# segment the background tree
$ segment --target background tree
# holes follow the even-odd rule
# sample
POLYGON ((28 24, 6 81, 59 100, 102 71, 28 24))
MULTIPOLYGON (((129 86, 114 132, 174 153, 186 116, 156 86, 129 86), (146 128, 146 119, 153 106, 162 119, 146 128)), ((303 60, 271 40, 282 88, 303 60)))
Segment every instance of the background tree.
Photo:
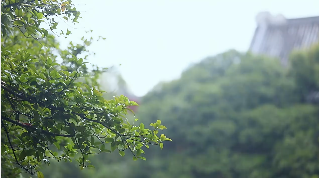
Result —
MULTIPOLYGON (((1 34, 2 38, 1 49, 1 95, 2 99, 1 110, 1 126, 2 138, 1 142, 2 176, 7 177, 17 177, 22 169, 31 174, 37 172, 38 178, 44 175, 39 171, 39 167, 42 163, 49 164, 51 160, 70 161, 75 157, 82 168, 90 166, 88 156, 92 154, 103 152, 112 152, 118 149, 120 155, 124 156, 125 150, 129 150, 134 159, 146 159, 140 155, 144 153, 143 147, 149 148, 148 144, 156 144, 163 148, 163 141, 170 140, 163 135, 158 136, 158 130, 167 128, 158 121, 153 125, 153 129, 146 129, 142 123, 138 126, 133 125, 126 119, 127 107, 137 104, 124 96, 118 96, 111 100, 104 99, 98 85, 98 76, 105 70, 95 67, 90 72, 86 66, 88 54, 81 58, 79 54, 89 52, 86 47, 93 41, 82 38, 83 44, 76 44, 70 43, 68 49, 60 49, 58 44, 53 35, 49 35, 49 30, 41 27, 42 22, 47 22, 52 33, 59 23, 53 19, 57 16, 76 23, 80 14, 75 8, 71 1, 36 1, 32 0, 22 1, 3 0, 1 4, 1 34), (57 63, 58 59, 62 59, 62 64, 57 63)), ((68 30, 60 33, 68 35, 72 32, 68 30)))
POLYGON ((171 129, 163 132, 170 135, 174 142, 167 143, 165 151, 151 150, 147 153, 151 156, 146 164, 142 162, 129 166, 130 177, 153 177, 157 178, 182 177, 221 177, 225 178, 294 177, 310 177, 314 178, 319 176, 318 138, 319 134, 319 109, 316 103, 306 102, 304 98, 309 92, 318 91, 317 83, 319 46, 318 45, 309 50, 295 53, 291 56, 291 68, 282 68, 277 59, 260 56, 256 56, 248 53, 244 54, 232 50, 204 60, 186 70, 178 80, 162 84, 142 98, 141 105, 137 114, 146 123, 161 118, 164 122, 169 124, 171 129))
POLYGON ((299 98, 302 102, 319 103, 319 58, 318 45, 314 45, 313 47, 308 50, 304 51, 295 51, 291 56, 291 68, 294 70, 290 70, 289 74, 293 77, 295 82, 297 86, 296 91, 296 95, 301 97, 299 98))

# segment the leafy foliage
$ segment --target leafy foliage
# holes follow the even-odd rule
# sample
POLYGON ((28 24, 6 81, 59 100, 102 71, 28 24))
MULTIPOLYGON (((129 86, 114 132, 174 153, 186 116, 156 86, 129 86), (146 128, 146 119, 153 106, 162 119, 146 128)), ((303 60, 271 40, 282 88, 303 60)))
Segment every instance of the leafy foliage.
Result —
POLYGON ((168 123, 171 129, 163 133, 170 134, 172 139, 177 141, 166 144, 165 149, 162 153, 155 150, 148 152, 152 156, 148 161, 148 165, 141 162, 136 165, 131 165, 130 177, 223 177, 227 178, 292 177, 319 177, 319 160, 318 156, 319 138, 319 122, 318 118, 319 112, 317 103, 305 99, 309 93, 319 91, 317 73, 319 72, 318 63, 319 45, 307 51, 297 52, 291 56, 291 68, 282 68, 278 60, 250 54, 242 54, 232 50, 206 59, 185 71, 178 80, 163 84, 143 97, 138 114, 141 118, 145 118, 144 122, 161 118, 163 122, 168 123))
MULTIPOLYGON (((103 152, 109 153, 118 150, 120 155, 124 157, 126 149, 133 155, 133 159, 143 159, 144 147, 149 148, 149 144, 162 146, 163 142, 171 140, 162 134, 158 137, 158 130, 166 129, 159 120, 153 124, 153 129, 145 128, 143 122, 138 126, 132 125, 126 118, 128 106, 138 105, 124 96, 119 96, 107 101, 103 96, 103 92, 99 90, 98 79, 100 74, 106 70, 96 67, 90 72, 86 66, 88 54, 82 59, 80 54, 88 52, 87 48, 94 39, 89 40, 82 38, 84 44, 76 44, 70 43, 68 48, 64 50, 60 48, 53 35, 49 34, 48 30, 40 27, 43 22, 48 22, 51 30, 56 29, 57 23, 53 18, 56 16, 76 22, 80 14, 75 8, 71 1, 36 1, 32 0, 24 1, 16 1, 6 0, 1 2, 2 33, 1 54, 1 95, 2 99, 1 110, 1 122, 2 130, 1 145, 2 175, 6 177, 18 177, 21 168, 31 174, 37 172, 38 178, 44 175, 38 170, 41 163, 50 164, 50 160, 65 161, 71 161, 75 157, 82 168, 92 166, 87 158, 91 155, 103 152), (58 63, 58 59, 62 59, 62 64, 58 63)), ((66 36, 71 32, 67 29, 66 36)))
POLYGON ((306 102, 319 103, 319 58, 318 45, 314 45, 313 47, 308 50, 304 51, 298 51, 294 52, 291 56, 291 66, 293 70, 291 70, 289 74, 293 77, 295 82, 297 86, 296 90, 296 94, 300 96, 302 98, 298 98, 303 102, 306 102))
POLYGON ((81 13, 77 11, 73 4, 71 0, 64 1, 58 0, 46 0, 42 1, 34 0, 21 1, 9 0, 2 0, 1 3, 1 27, 2 37, 8 36, 13 33, 12 29, 14 28, 18 30, 27 38, 45 38, 48 34, 48 29, 42 28, 41 27, 42 22, 48 21, 49 27, 51 31, 57 28, 58 23, 55 18, 57 17, 72 21, 72 22, 76 23, 81 13))

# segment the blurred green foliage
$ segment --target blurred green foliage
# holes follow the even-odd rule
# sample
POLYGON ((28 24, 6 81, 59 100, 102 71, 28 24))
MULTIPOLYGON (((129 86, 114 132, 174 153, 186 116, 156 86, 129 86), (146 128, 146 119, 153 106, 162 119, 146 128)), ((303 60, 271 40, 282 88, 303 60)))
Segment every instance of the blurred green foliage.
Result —
POLYGON ((140 161, 136 162, 114 155, 108 155, 104 154, 99 157, 95 157, 92 161, 98 163, 96 170, 87 170, 75 175, 73 165, 67 165, 68 169, 62 168, 60 163, 56 168, 61 174, 50 176, 50 168, 43 172, 51 178, 64 177, 71 177, 86 178, 90 177, 107 178, 199 178, 289 178, 319 178, 319 99, 314 93, 319 92, 319 59, 319 44, 308 50, 295 52, 291 55, 289 68, 285 68, 280 65, 279 60, 231 50, 213 57, 209 57, 183 72, 180 79, 158 85, 142 99, 137 115, 141 122, 148 123, 160 119, 171 127, 163 132, 169 135, 175 141, 166 143, 164 150, 157 149, 145 150, 147 157, 147 162, 140 161))
POLYGON ((276 59, 230 51, 206 59, 184 72, 180 79, 157 87, 158 89, 147 94, 143 99, 140 106, 138 116, 146 119, 142 122, 149 122, 150 117, 155 120, 161 118, 164 123, 170 124, 170 130, 165 132, 175 141, 166 145, 165 151, 161 152, 152 151, 148 164, 140 163, 130 173, 130 177, 196 177, 251 178, 268 178, 319 177, 319 110, 318 99, 312 93, 319 92, 319 46, 317 45, 309 50, 296 52, 290 56, 291 64, 289 68, 283 68, 276 59), (309 95, 313 97, 310 101, 309 95))

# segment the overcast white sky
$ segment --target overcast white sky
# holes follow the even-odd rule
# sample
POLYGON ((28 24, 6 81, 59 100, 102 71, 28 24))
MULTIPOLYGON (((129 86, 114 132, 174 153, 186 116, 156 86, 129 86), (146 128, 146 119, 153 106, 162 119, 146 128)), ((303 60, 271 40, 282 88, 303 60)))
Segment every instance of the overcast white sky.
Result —
POLYGON ((75 30, 73 25, 64 23, 63 27, 69 28, 73 33, 69 39, 60 39, 63 47, 68 40, 77 41, 85 34, 84 30, 93 30, 95 36, 101 35, 106 37, 106 41, 93 43, 91 50, 97 54, 91 57, 92 62, 102 67, 117 66, 134 94, 140 96, 145 94, 161 81, 168 81, 179 77, 182 71, 192 63, 195 63, 208 56, 213 55, 232 49, 243 51, 248 49, 256 27, 255 16, 262 11, 268 11, 274 15, 281 13, 287 18, 295 18, 319 15, 319 0, 313 0, 219 0, 107 0, 73 0, 81 12, 83 18, 79 20, 81 24, 77 25, 75 30))

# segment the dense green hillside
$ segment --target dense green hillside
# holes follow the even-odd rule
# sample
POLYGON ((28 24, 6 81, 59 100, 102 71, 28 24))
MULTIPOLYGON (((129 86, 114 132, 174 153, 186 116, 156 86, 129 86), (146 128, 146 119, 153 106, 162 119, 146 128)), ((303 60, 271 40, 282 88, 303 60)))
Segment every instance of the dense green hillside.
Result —
POLYGON ((310 177, 319 176, 319 107, 314 103, 307 102, 306 98, 310 92, 319 91, 319 45, 309 51, 296 53, 291 56, 291 68, 283 68, 276 59, 239 53, 235 51, 230 51, 206 59, 185 71, 180 79, 167 83, 158 86, 143 98, 138 115, 144 123, 160 119, 171 128, 166 132, 174 141, 165 146, 166 149, 162 152, 153 151, 148 153, 149 157, 148 162, 141 162, 132 169, 134 177, 150 177, 154 178, 185 177, 247 178, 310 177))

